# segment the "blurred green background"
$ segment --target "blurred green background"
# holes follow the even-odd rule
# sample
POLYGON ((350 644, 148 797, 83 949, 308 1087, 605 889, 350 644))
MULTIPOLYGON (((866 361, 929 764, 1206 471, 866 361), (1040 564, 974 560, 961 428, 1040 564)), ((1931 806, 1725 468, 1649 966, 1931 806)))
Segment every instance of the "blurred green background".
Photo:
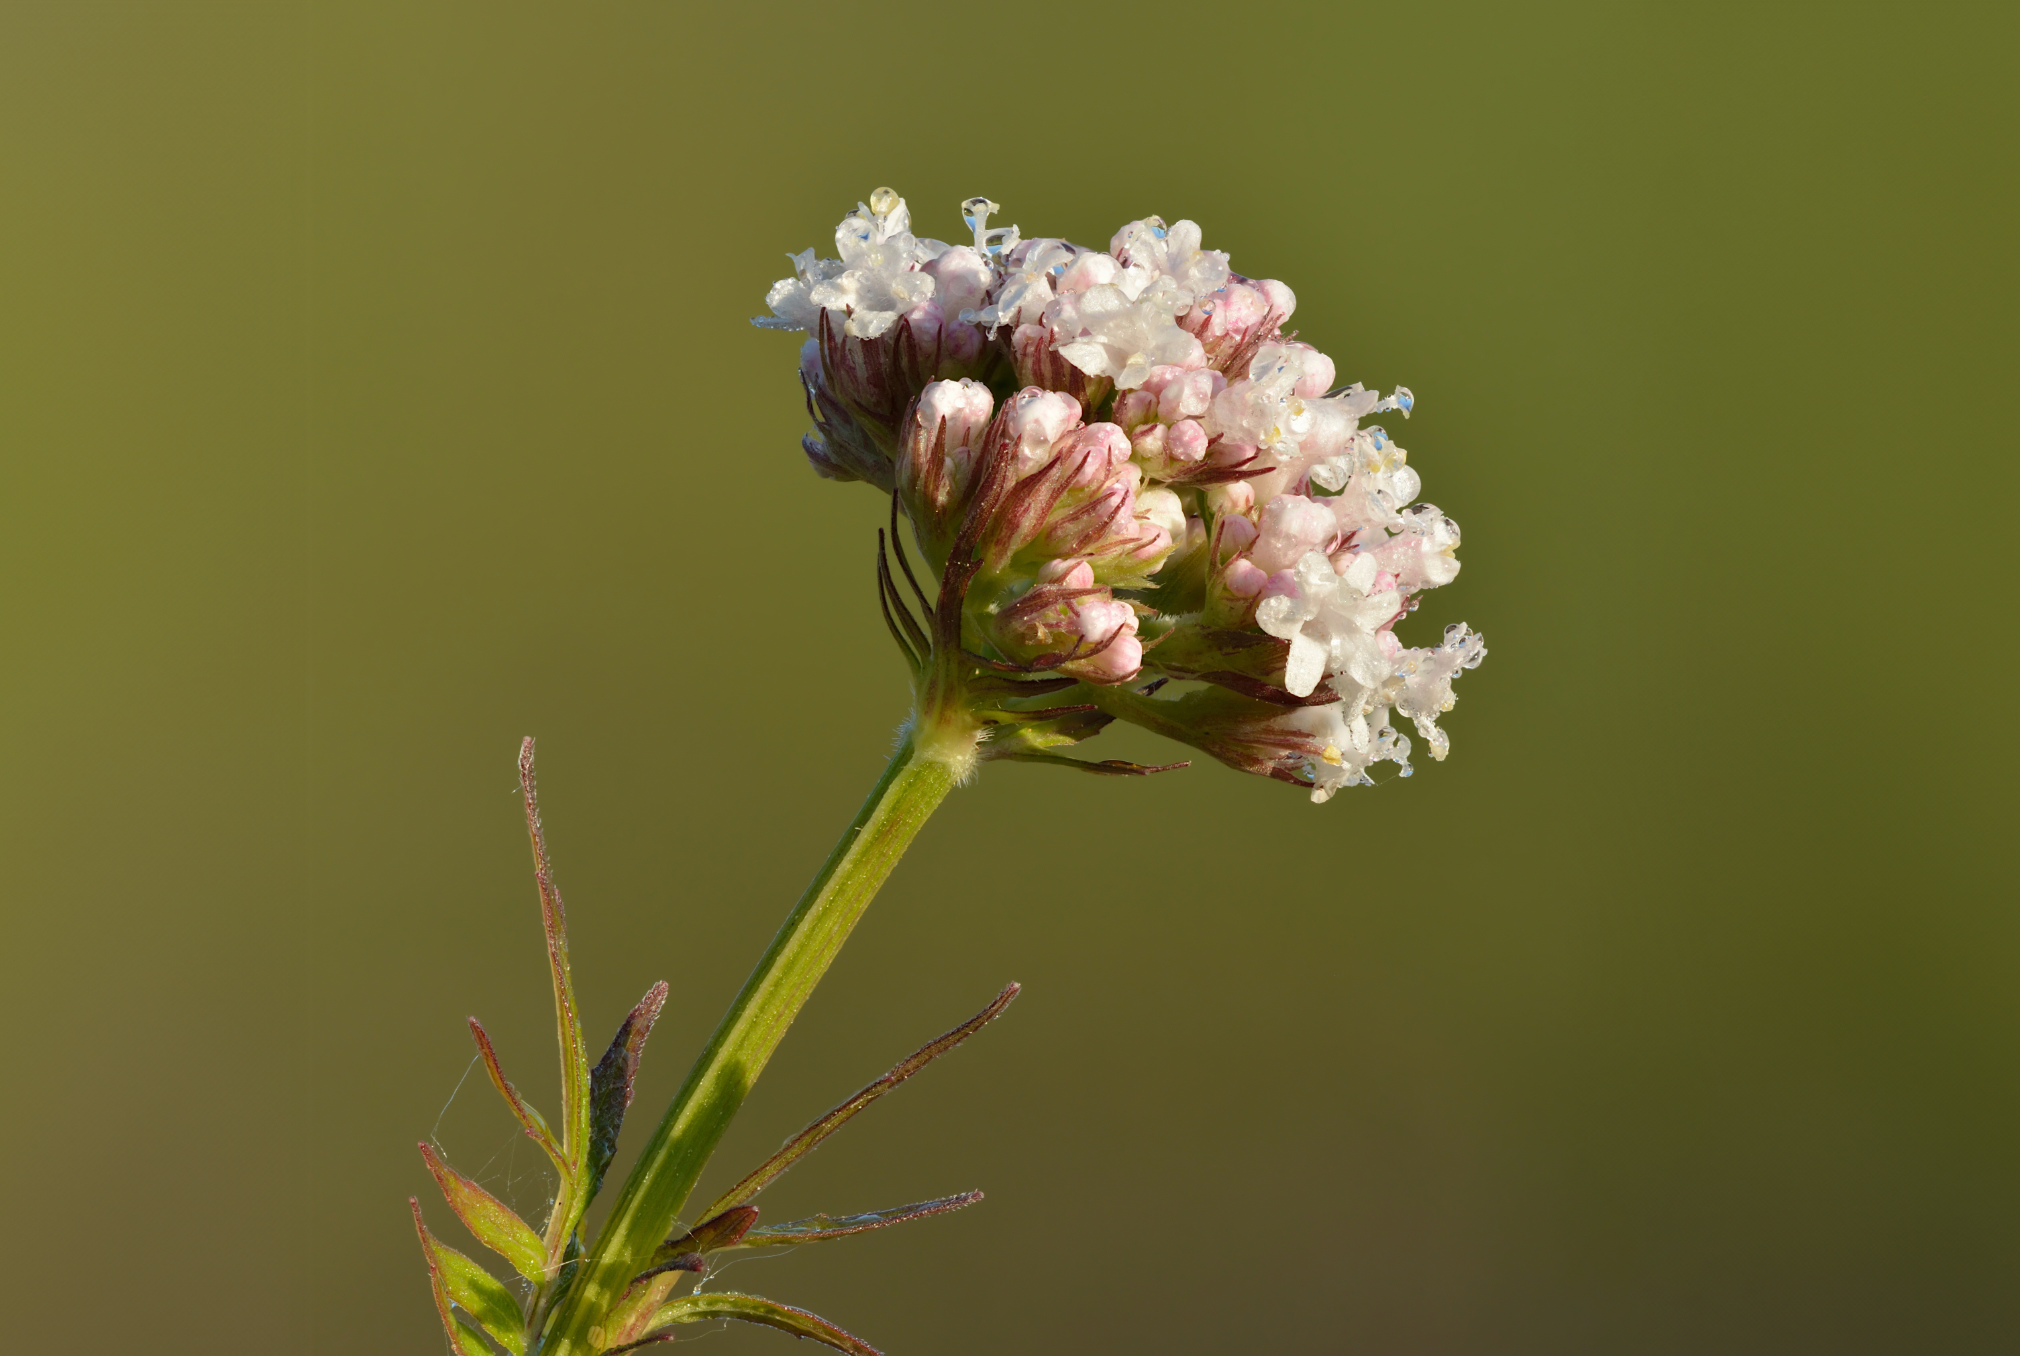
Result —
MULTIPOLYGON (((428 1187, 412 1143, 425 1134, 530 1210, 540 1178, 469 1061, 463 1015, 483 1015, 521 1081, 552 1103, 551 1031, 512 753, 533 732, 591 1028, 606 1032, 653 979, 672 982, 629 1136, 633 1147, 881 764, 905 697, 872 597, 873 492, 819 481, 802 464, 793 341, 749 328, 766 286, 879 183, 907 194, 922 234, 957 237, 959 199, 987 192, 1028 232, 1097 241, 1139 214, 1195 217, 1241 271, 1295 287, 1298 328, 1352 379, 1414 387, 1413 464, 1465 532, 1465 574, 1412 621, 1483 629, 1493 654, 1460 685, 1450 762, 1325 805, 1210 765, 1140 784, 997 766, 947 804, 872 911, 750 1101, 705 1190, 1014 978, 1027 994, 1002 1024, 852 1127, 765 1199, 769 1216, 869 1208, 979 1185, 989 1201, 959 1216, 737 1269, 726 1282, 816 1309, 894 1352, 1844 1353, 2013 1351, 2020 1343, 2020 936, 2010 860, 2012 395, 2016 23, 1995 6, 822 6, 12 2, 0 8, 0 467, 4 467, 4 1081, 11 1350, 438 1352, 404 1197, 428 1187)), ((721 1352, 783 1352, 783 1335, 748 1329, 707 1339, 721 1352)))

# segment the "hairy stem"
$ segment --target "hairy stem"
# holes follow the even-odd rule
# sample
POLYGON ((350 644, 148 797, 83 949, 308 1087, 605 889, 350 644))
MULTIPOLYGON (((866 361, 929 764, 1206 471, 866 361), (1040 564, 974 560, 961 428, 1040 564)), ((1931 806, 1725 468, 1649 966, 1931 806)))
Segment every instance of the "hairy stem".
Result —
POLYGON ((703 1168, 774 1050, 860 917, 918 831, 959 779, 960 768, 942 756, 927 756, 909 733, 882 776, 752 973, 667 1110, 578 1272, 554 1311, 539 1356, 585 1356, 594 1350, 589 1332, 675 1224, 703 1168))

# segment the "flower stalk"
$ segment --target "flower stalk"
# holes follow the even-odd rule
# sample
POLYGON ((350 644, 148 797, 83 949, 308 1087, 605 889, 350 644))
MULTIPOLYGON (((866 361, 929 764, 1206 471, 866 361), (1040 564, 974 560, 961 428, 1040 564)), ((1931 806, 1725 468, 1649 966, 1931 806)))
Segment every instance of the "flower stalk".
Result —
POLYGON ((865 482, 890 499, 875 566, 880 613, 908 671, 914 707, 889 765, 754 969, 664 1114, 595 1239, 584 1248, 585 1216, 613 1158, 644 1045, 667 990, 650 989, 593 1068, 570 977, 565 912, 539 823, 529 739, 520 762, 561 1045, 562 1114, 550 1125, 511 1085, 482 1026, 470 1024, 491 1081, 558 1174, 552 1211, 538 1230, 423 1144, 426 1163, 460 1221, 524 1280, 521 1295, 434 1237, 413 1205, 434 1301, 455 1356, 612 1356, 674 1339, 678 1327, 720 1317, 767 1325, 856 1356, 878 1353, 824 1318, 757 1296, 675 1288, 729 1249, 803 1246, 961 1210, 982 1199, 973 1190, 862 1213, 759 1224, 758 1192, 842 1124, 1001 1014, 1018 986, 818 1119, 698 1216, 680 1219, 699 1177, 783 1036, 924 821, 985 760, 1023 761, 1111 776, 1143 776, 1187 766, 1076 758, 1063 752, 1122 720, 1324 801, 1384 764, 1412 776, 1410 724, 1437 762, 1447 757, 1454 680, 1484 658, 1482 637, 1455 623, 1436 646, 1406 646, 1394 627, 1458 572, 1458 526, 1419 497, 1421 477, 1372 414, 1412 412, 1414 394, 1336 385, 1333 359, 1281 329, 1297 305, 1287 285, 1237 275, 1192 222, 1147 217, 1124 226, 1103 251, 987 225, 996 205, 978 197, 962 204, 973 247, 917 238, 902 197, 881 188, 836 228, 837 260, 806 250, 769 293, 761 327, 804 333, 799 374, 813 426, 801 445, 820 476, 865 482))
POLYGON ((595 1350, 589 1331, 668 1235, 709 1158, 788 1028, 871 901, 917 833, 959 779, 957 769, 944 757, 923 756, 916 739, 908 736, 757 965, 666 1112, 550 1322, 540 1356, 587 1356, 595 1350))

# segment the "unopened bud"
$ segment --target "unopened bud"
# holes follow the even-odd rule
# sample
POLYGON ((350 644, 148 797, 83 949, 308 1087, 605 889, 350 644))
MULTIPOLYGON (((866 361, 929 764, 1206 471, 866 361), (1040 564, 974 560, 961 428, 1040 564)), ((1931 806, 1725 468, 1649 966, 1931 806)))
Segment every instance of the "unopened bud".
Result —
POLYGON ((1318 399, 1332 389, 1336 375, 1335 364, 1329 356, 1308 345, 1293 342, 1289 347, 1303 351, 1302 374, 1293 386, 1293 394, 1306 399, 1318 399))
POLYGON ((1091 376, 1057 352, 1058 337, 1047 323, 1019 324, 1012 333, 1012 361, 1020 385, 1066 393, 1077 400, 1085 411, 1091 411, 1105 399, 1114 387, 1111 378, 1091 376))
POLYGON ((995 270, 982 254, 969 246, 953 246, 920 269, 936 279, 935 299, 944 315, 951 322, 965 311, 979 309, 996 278, 995 270))
POLYGON ((1309 553, 1330 544, 1338 534, 1337 521, 1327 504, 1296 495, 1280 495, 1264 509, 1258 540, 1251 552, 1257 564, 1271 573, 1285 570, 1309 553))
POLYGON ((1159 402, 1157 394, 1144 388, 1121 393, 1115 400, 1111 414, 1112 420, 1126 431, 1133 434, 1142 426, 1156 420, 1159 402))
POLYGON ((1082 412, 1078 402, 1061 393, 1026 387, 1007 402, 1005 415, 1008 430, 1015 443, 1014 473, 1020 479, 1040 469, 1052 456, 1052 444, 1081 422, 1082 412))
POLYGON ((993 401, 986 385, 969 379, 928 383, 902 423, 896 483, 923 547, 937 564, 957 527, 970 491, 976 453, 991 419, 993 401))
POLYGON ((1159 418, 1166 423, 1175 423, 1181 420, 1195 420, 1207 414, 1215 397, 1226 388, 1227 379, 1218 372, 1208 369, 1179 373, 1162 387, 1159 400, 1159 418))
MULTIPOLYGON (((1253 510, 1257 497, 1251 481, 1237 481, 1208 487, 1204 495, 1207 506, 1218 518, 1227 520, 1231 528, 1235 516, 1248 514, 1253 510)), ((1248 523, 1251 541, 1254 530, 1253 523, 1248 523)))

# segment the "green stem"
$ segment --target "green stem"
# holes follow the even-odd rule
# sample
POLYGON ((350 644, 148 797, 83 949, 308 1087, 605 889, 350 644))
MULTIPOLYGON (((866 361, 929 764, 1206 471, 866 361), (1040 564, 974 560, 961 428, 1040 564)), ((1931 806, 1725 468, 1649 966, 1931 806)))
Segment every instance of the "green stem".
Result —
POLYGON ((957 770, 943 758, 922 756, 909 735, 737 996, 661 1121, 569 1290, 561 1299, 540 1348, 541 1356, 585 1356, 594 1350, 588 1333, 671 1230, 697 1179, 772 1053, 851 931, 922 825, 957 782, 957 770))

